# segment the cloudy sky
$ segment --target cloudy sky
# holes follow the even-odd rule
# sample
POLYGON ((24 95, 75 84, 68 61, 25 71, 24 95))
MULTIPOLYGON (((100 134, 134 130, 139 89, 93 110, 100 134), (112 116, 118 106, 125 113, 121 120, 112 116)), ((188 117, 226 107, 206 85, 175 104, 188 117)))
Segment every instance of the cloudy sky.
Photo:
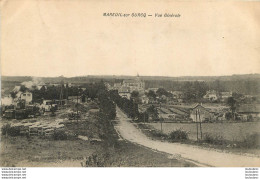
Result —
POLYGON ((175 2, 151 0, 137 3, 139 1, 115 1, 91 0, 87 1, 81 0, 51 0, 47 1, 39 0, 16 0, 10 1, 1 1, 1 74, 16 76, 58 76, 63 75, 68 77, 83 75, 134 75, 138 73, 142 75, 175 76, 200 75, 224 75, 256 73, 260 73, 260 2, 189 2, 175 2), (120 12, 124 13, 143 12, 154 16, 143 18, 126 18, 104 17, 103 12, 120 12), (154 13, 181 13, 181 18, 155 18, 154 13))

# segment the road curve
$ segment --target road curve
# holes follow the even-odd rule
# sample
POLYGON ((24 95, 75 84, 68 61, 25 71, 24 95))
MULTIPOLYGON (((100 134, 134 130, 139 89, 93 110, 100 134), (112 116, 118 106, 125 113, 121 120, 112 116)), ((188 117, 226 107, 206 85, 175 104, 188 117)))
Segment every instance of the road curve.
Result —
POLYGON ((167 153, 172 155, 194 163, 200 166, 228 167, 260 167, 260 158, 256 157, 236 154, 226 153, 208 149, 198 148, 200 147, 184 144, 163 142, 150 139, 146 136, 129 121, 131 121, 117 106, 117 117, 119 120, 118 126, 115 126, 116 130, 120 133, 121 137, 129 141, 149 148, 155 150, 167 153))

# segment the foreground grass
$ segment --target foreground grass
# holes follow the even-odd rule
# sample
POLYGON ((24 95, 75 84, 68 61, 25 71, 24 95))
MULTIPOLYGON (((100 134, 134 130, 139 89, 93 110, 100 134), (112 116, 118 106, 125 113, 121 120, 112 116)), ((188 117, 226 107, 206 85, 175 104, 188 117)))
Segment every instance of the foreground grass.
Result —
POLYGON ((115 148, 104 148, 103 143, 91 144, 87 141, 83 141, 78 139, 74 140, 70 140, 58 141, 43 139, 37 137, 29 139, 20 136, 18 137, 2 137, 1 142, 0 166, 5 167, 19 166, 28 167, 81 167, 81 162, 85 163, 85 158, 94 154, 100 155, 101 154, 109 154, 109 161, 106 167, 177 167, 191 167, 195 165, 181 160, 173 159, 169 159, 167 155, 162 153, 158 153, 140 146, 120 140, 115 148))

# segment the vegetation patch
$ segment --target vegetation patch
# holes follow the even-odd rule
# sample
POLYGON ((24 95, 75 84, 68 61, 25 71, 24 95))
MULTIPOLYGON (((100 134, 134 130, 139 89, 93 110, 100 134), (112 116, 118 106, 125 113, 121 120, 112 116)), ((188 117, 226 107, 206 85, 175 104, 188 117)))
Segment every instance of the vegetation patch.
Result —
POLYGON ((169 139, 173 141, 179 141, 188 140, 188 132, 183 130, 184 129, 179 129, 172 131, 169 135, 169 139))
POLYGON ((53 135, 53 139, 56 140, 67 140, 68 139, 68 135, 64 132, 66 131, 61 130, 63 131, 54 131, 53 135))
POLYGON ((239 143, 238 142, 238 147, 249 148, 255 148, 259 149, 260 147, 260 133, 252 133, 254 134, 247 135, 243 141, 239 143))
POLYGON ((213 135, 206 133, 204 135, 203 142, 205 142, 209 144, 218 145, 226 145, 227 143, 226 139, 225 141, 224 138, 220 135, 213 135))
POLYGON ((21 135, 20 134, 20 129, 16 127, 12 127, 10 124, 6 124, 4 125, 3 125, 1 129, 2 135, 17 136, 21 135))

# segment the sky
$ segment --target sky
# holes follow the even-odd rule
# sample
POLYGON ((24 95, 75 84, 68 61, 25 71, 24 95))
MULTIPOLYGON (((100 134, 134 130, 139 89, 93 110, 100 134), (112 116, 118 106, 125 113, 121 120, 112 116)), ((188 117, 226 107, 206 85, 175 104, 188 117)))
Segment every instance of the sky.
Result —
POLYGON ((1 2, 1 75, 8 76, 58 76, 62 75, 68 77, 90 75, 134 75, 138 74, 148 76, 209 76, 260 73, 260 2, 213 2, 171 1, 165 0, 161 1, 153 0, 135 1, 73 0, 55 0, 49 1, 37 0, 16 0, 10 1, 6 0, 1 2), (124 13, 143 12, 154 16, 143 18, 128 18, 104 17, 103 12, 120 12, 124 13), (154 13, 169 13, 180 14, 181 18, 155 18, 154 13))

